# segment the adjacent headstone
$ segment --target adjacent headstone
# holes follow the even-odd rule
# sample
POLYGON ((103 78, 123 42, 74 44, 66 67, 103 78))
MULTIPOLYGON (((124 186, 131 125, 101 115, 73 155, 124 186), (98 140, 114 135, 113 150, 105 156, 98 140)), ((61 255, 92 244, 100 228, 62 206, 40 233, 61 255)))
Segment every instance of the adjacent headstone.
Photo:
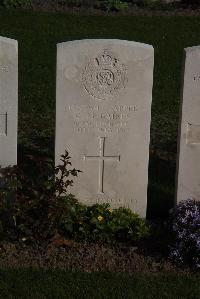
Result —
POLYGON ((186 48, 184 52, 184 74, 181 101, 182 102, 181 109, 181 113, 179 131, 178 158, 177 159, 177 184, 176 198, 177 202, 191 198, 198 200, 200 200, 200 46, 195 46, 197 47, 186 48))
POLYGON ((4 167, 17 164, 17 122, 18 100, 18 46, 17 41, 4 37, 0 37, 0 166, 4 167))
POLYGON ((86 204, 102 203, 107 202, 113 207, 125 206, 145 217, 146 213, 148 173, 149 145, 153 75, 154 50, 152 46, 135 42, 119 40, 83 40, 57 44, 57 91, 56 114, 56 164, 59 164, 60 156, 67 148, 72 158, 72 165, 83 172, 75 180, 74 185, 70 191, 82 202, 86 204))

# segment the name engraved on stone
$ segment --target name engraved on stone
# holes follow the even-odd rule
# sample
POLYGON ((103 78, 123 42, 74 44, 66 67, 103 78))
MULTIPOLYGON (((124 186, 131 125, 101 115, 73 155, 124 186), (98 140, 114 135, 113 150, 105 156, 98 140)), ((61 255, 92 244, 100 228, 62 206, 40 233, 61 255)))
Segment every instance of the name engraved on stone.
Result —
POLYGON ((0 114, 0 135, 4 135, 7 136, 7 113, 3 113, 5 114, 0 114))
POLYGON ((127 80, 126 68, 124 64, 123 64, 117 59, 113 53, 105 49, 105 50, 84 67, 81 76, 81 80, 85 90, 89 93, 89 95, 95 98, 100 100, 104 100, 109 98, 116 92, 124 88, 125 88, 127 80))
POLYGON ((120 105, 114 105, 105 111, 101 106, 97 105, 70 105, 65 108, 65 111, 69 110, 72 115, 74 120, 73 125, 74 123, 74 130, 78 133, 82 134, 90 132, 109 133, 125 133, 130 130, 129 125, 129 121, 134 113, 138 111, 138 109, 136 106, 120 105))
POLYGON ((91 161, 99 161, 99 179, 98 190, 98 194, 104 194, 104 165, 105 161, 112 162, 119 162, 120 160, 120 155, 118 156, 105 156, 104 154, 105 146, 105 142, 106 138, 104 137, 99 137, 100 147, 99 152, 99 156, 85 156, 84 154, 84 161, 90 160, 91 161))
POLYGON ((189 124, 188 122, 187 126, 186 141, 187 144, 200 144, 200 125, 189 124))

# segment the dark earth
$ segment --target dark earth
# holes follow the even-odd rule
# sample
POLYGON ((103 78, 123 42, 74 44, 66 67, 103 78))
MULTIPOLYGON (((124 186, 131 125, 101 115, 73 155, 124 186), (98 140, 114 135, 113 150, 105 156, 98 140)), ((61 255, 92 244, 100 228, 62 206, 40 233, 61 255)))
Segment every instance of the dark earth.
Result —
POLYGON ((100 244, 91 244, 77 243, 73 241, 67 240, 54 239, 48 246, 28 246, 24 244, 4 242, 0 244, 0 268, 17 268, 21 267, 32 268, 56 269, 56 268, 74 271, 95 272, 99 271, 120 272, 126 272, 130 273, 135 272, 151 273, 162 272, 190 273, 191 271, 187 268, 182 269, 176 267, 166 258, 158 254, 156 255, 147 255, 143 253, 136 247, 117 246, 113 247, 100 244))

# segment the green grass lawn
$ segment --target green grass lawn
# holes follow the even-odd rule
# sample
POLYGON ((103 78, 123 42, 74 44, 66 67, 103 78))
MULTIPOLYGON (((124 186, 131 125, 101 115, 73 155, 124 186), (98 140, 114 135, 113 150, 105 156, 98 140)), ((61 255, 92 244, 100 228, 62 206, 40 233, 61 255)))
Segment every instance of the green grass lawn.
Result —
MULTIPOLYGON (((0 35, 16 39, 19 43, 19 152, 19 159, 25 150, 38 153, 45 153, 53 157, 54 149, 55 103, 56 44, 65 41, 89 38, 110 38, 125 39, 154 45, 155 53, 154 83, 153 94, 151 138, 151 147, 165 153, 176 153, 176 140, 178 128, 178 116, 180 97, 181 67, 183 52, 183 48, 200 44, 200 17, 169 17, 113 16, 83 16, 54 13, 41 13, 22 11, 12 11, 0 10, 0 35)), ((167 210, 173 205, 175 169, 175 158, 172 162, 156 160, 151 157, 150 162, 148 200, 148 215, 154 217, 165 215, 167 210)))
POLYGON ((48 271, 22 270, 0 270, 0 298, 5 299, 15 298, 24 299, 45 299, 43 298, 52 299, 69 299, 107 299, 105 298, 114 299, 134 299, 132 298, 141 299, 141 298, 148 299, 200 299, 200 276, 194 275, 189 276, 185 275, 165 274, 158 275, 156 274, 136 274, 130 275, 126 274, 98 273, 94 273, 90 274, 86 273, 71 273, 63 271, 48 271))

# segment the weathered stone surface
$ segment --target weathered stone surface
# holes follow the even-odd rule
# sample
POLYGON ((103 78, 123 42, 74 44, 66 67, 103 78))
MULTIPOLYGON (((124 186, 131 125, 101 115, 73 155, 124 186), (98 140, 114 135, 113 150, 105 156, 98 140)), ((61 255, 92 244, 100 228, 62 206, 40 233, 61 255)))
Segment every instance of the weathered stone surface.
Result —
POLYGON ((150 126, 153 76, 153 58, 154 54, 153 47, 149 45, 127 41, 117 40, 83 40, 58 44, 57 51, 57 92, 56 115, 56 164, 59 163, 60 156, 67 148, 72 158, 72 163, 74 167, 83 171, 75 181, 71 191, 82 202, 88 204, 108 202, 114 207, 125 206, 130 208, 145 218, 146 212, 150 126))
POLYGON ((3 37, 0 37, 0 166, 4 167, 17 164, 17 121, 18 99, 18 44, 15 40, 3 37))
POLYGON ((187 48, 184 51, 184 71, 181 101, 182 101, 179 131, 179 143, 178 147, 177 170, 177 189, 176 198, 177 202, 191 198, 200 200, 200 46, 187 48))

